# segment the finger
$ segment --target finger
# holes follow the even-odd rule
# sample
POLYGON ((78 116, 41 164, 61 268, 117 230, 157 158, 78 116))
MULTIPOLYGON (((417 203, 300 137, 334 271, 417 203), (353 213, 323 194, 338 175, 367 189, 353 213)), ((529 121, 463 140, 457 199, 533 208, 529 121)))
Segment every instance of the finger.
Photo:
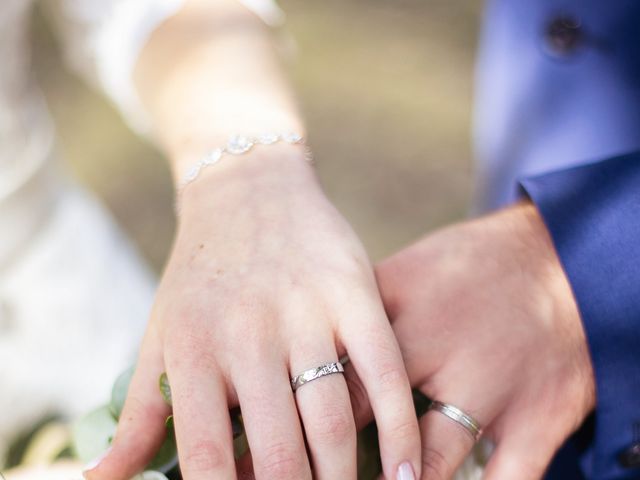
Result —
POLYGON ((182 352, 177 350, 167 352, 166 359, 168 376, 171 384, 175 430, 182 475, 189 480, 219 479, 228 480, 236 478, 232 430, 223 378, 216 366, 206 360, 207 356, 198 355, 196 350, 182 352))
POLYGON ((366 390, 353 365, 349 360, 344 365, 344 376, 349 393, 352 410, 357 430, 359 431, 367 425, 374 419, 373 412, 370 405, 366 390))
POLYGON ((543 477, 560 443, 550 439, 548 434, 542 432, 538 433, 532 428, 527 431, 523 430, 515 434, 506 436, 498 441, 497 447, 491 456, 485 470, 485 480, 510 480, 514 478, 521 480, 539 480, 543 477))
POLYGON ((422 479, 450 479, 473 448, 475 441, 469 432, 461 425, 438 411, 430 410, 420 418, 420 427, 422 443, 422 479))
POLYGON ((164 364, 161 344, 155 330, 150 328, 145 335, 134 374, 131 381, 126 401, 119 419, 117 431, 111 448, 103 458, 97 462, 93 462, 83 474, 87 480, 127 480, 142 470, 150 462, 162 443, 166 433, 165 421, 171 410, 161 396, 158 385, 158 380, 164 370, 164 364))
POLYGON ((299 418, 284 360, 275 358, 269 351, 257 356, 255 352, 248 352, 258 358, 250 362, 251 368, 245 367, 232 375, 239 400, 248 442, 252 454, 255 477, 259 480, 286 479, 311 479, 311 472, 306 452, 299 418))
MULTIPOLYGON (((371 320, 365 331, 354 330, 341 332, 350 360, 365 387, 378 427, 382 462, 385 475, 388 479, 411 480, 420 476, 420 438, 418 424, 413 405, 411 390, 400 352, 390 325, 380 306, 370 309, 366 317, 371 320)), ((360 325, 360 322, 343 322, 348 325, 360 325)))
MULTIPOLYGON (((311 457, 314 480, 356 479, 357 474, 356 439, 356 430, 347 387, 343 375, 333 374, 319 378, 300 387, 295 393, 296 400, 311 457)), ((294 350, 290 363, 293 375, 299 374, 306 370, 337 361, 338 357, 332 337, 320 340, 317 336, 313 341, 294 350)))

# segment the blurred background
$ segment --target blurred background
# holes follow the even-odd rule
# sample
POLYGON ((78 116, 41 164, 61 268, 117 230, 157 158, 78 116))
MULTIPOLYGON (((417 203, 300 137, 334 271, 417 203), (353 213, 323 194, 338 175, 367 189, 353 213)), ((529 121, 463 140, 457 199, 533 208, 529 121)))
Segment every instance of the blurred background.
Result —
MULTIPOLYGON (((473 65, 481 4, 471 0, 324 0, 315 2, 279 1, 288 15, 287 30, 295 40, 297 53, 287 65, 307 123, 317 168, 328 195, 359 233, 373 259, 377 261, 433 229, 465 217, 472 188, 472 167, 470 141, 473 65)), ((114 108, 78 78, 66 71, 50 29, 42 13, 36 11, 33 26, 35 70, 57 124, 60 158, 80 181, 98 194, 137 245, 156 272, 160 273, 171 245, 174 230, 173 191, 167 164, 160 151, 129 131, 114 108)), ((376 478, 378 472, 374 431, 362 434, 362 479, 376 478)), ((28 431, 10 452, 8 465, 19 463, 31 435, 28 431)))
MULTIPOLYGON (((430 230, 465 216, 472 185, 470 138, 473 63, 481 2, 466 0, 325 0, 314 2, 280 0, 288 16, 287 29, 297 42, 297 56, 288 65, 307 122, 318 171, 328 194, 362 238, 373 260, 380 259, 430 230)), ((82 82, 64 70, 49 28, 40 15, 36 15, 34 33, 36 69, 57 124, 62 156, 76 176, 102 198, 157 272, 161 269, 171 243, 174 226, 171 183, 168 168, 160 152, 128 131, 115 110, 82 82)))

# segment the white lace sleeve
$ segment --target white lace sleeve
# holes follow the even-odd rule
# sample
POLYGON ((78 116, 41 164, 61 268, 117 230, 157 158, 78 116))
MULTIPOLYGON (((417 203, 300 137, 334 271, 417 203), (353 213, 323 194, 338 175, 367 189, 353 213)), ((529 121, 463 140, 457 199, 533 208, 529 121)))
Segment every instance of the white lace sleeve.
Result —
MULTIPOLYGON (((144 134, 149 132, 150 124, 133 85, 132 75, 139 53, 152 32, 165 20, 177 12, 186 0, 45 0, 47 9, 60 36, 65 58, 72 69, 100 87, 118 107, 127 122, 137 131, 144 134)), ((267 24, 275 26, 282 23, 284 16, 274 0, 239 0, 262 18, 267 24)))

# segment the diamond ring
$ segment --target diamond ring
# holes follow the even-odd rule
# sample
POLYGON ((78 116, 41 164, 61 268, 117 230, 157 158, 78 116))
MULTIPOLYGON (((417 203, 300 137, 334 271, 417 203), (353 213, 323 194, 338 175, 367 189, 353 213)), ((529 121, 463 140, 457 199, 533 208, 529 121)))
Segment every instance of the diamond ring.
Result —
POLYGON ((291 385, 294 392, 303 385, 324 376, 333 374, 342 373, 344 372, 344 366, 339 362, 331 362, 315 368, 309 369, 291 378, 291 385))

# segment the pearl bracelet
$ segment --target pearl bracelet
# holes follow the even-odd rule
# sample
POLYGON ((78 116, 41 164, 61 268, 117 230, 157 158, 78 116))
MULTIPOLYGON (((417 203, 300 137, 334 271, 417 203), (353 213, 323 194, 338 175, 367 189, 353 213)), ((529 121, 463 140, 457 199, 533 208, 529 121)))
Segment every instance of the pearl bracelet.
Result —
MULTIPOLYGON (((240 155, 249 152, 256 145, 272 145, 281 142, 292 144, 304 144, 304 138, 300 134, 293 132, 282 134, 269 133, 256 136, 234 135, 230 137, 224 147, 216 148, 207 153, 187 171, 178 187, 178 194, 188 185, 196 180, 200 174, 204 169, 217 163, 226 155, 240 155)), ((311 156, 306 156, 309 160, 311 156)))

